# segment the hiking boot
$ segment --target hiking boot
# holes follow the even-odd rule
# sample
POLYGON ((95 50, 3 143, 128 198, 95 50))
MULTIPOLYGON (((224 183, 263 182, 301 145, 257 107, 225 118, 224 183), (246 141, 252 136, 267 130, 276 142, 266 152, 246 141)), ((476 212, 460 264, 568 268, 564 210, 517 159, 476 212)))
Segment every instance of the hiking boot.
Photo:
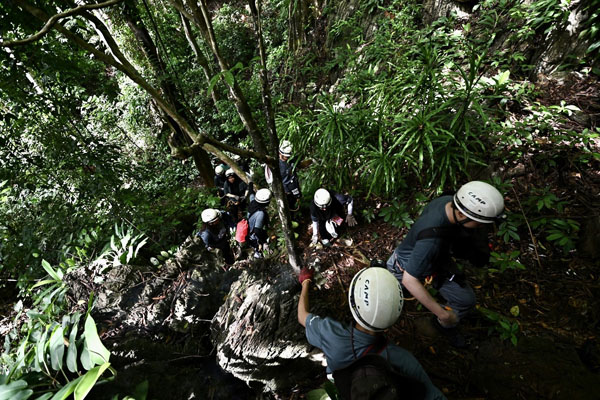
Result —
POLYGON ((457 327, 446 328, 441 325, 437 317, 434 315, 432 318, 432 323, 435 327, 448 341, 450 345, 456 348, 466 348, 467 346, 466 338, 462 334, 457 327))
POLYGON ((330 247, 331 245, 331 244, 330 240, 326 239, 323 239, 322 241, 322 245, 325 247, 330 247))
POLYGON ((255 259, 259 259, 263 258, 263 256, 261 252, 257 251, 255 251, 253 256, 255 259))

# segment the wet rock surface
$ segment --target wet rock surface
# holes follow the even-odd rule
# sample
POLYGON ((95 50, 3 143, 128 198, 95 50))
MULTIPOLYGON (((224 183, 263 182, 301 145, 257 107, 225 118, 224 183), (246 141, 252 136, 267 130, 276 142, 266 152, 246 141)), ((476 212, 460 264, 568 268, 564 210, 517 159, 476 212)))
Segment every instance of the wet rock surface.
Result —
POLYGON ((319 351, 313 348, 306 342, 304 328, 297 322, 297 303, 300 288, 290 266, 274 267, 244 271, 237 282, 233 284, 227 299, 215 317, 211 325, 212 341, 216 345, 217 360, 220 366, 255 389, 271 392, 285 391, 322 373, 323 369, 319 351))
POLYGON ((118 373, 114 382, 102 386, 102 390, 94 390, 94 399, 107 399, 116 394, 132 393, 134 387, 148 380, 148 398, 165 399, 208 398, 220 399, 251 398, 254 394, 245 384, 222 370, 217 366, 208 334, 210 323, 240 271, 235 270, 225 271, 220 266, 223 262, 207 251, 197 238, 190 238, 180 248, 176 255, 159 267, 123 265, 115 267, 100 263, 77 271, 67 278, 76 301, 87 304, 90 293, 94 292, 96 303, 93 314, 99 328, 102 339, 111 352, 111 363, 118 373))

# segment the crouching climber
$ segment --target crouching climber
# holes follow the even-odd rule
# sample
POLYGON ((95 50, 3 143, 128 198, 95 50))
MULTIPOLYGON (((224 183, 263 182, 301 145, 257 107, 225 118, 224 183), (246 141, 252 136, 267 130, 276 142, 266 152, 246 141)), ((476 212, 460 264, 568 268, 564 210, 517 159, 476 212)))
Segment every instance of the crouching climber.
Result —
POLYGON ((201 217, 203 224, 202 229, 198 234, 201 238, 206 246, 207 250, 211 251, 215 249, 220 249, 223 255, 225 262, 230 265, 234 263, 234 258, 232 250, 229 243, 230 232, 233 232, 235 226, 229 214, 225 212, 214 209, 206 209, 201 213, 201 217))
POLYGON ((445 399, 444 395, 433 384, 421 365, 410 352, 387 342, 384 332, 394 324, 400 316, 403 304, 402 291, 398 282, 392 274, 384 268, 371 267, 360 270, 352 279, 348 295, 349 306, 355 323, 347 325, 330 318, 325 318, 309 313, 309 290, 313 275, 311 270, 303 269, 299 277, 302 288, 299 300, 297 314, 299 323, 306 328, 306 336, 309 343, 323 351, 327 364, 327 372, 332 374, 342 399, 393 398, 420 399, 445 399))
POLYGON ((310 211, 312 223, 312 238, 311 243, 316 244, 320 234, 323 246, 329 246, 332 239, 339 237, 339 228, 345 219, 349 226, 356 226, 356 220, 353 215, 353 200, 351 196, 328 191, 322 188, 316 191, 314 195, 313 201, 310 206, 310 211), (347 213, 344 207, 347 206, 347 213))
POLYGON ((267 241, 267 234, 266 230, 269 223, 269 218, 267 211, 271 197, 271 191, 268 189, 261 189, 256 192, 256 195, 250 195, 251 201, 248 208, 248 227, 249 229, 248 242, 255 249, 254 256, 256 258, 262 258, 262 250, 267 241))
POLYGON ((447 195, 436 198, 427 205, 406 236, 387 261, 387 268, 422 305, 434 315, 433 323, 454 347, 463 347, 467 344, 465 338, 456 328, 460 319, 467 315, 476 303, 475 293, 467 281, 464 272, 457 267, 454 258, 468 259, 475 265, 485 264, 489 258, 489 249, 487 245, 487 237, 484 237, 483 246, 476 246, 481 240, 481 227, 490 225, 503 215, 504 201, 502 194, 492 185, 479 181, 471 181, 462 186, 454 196, 447 195), (444 305, 440 304, 423 285, 429 276, 432 280, 432 285, 445 301, 444 305))
POLYGON ((246 200, 252 190, 252 186, 249 186, 236 175, 232 169, 228 169, 225 173, 226 181, 223 188, 228 207, 228 211, 236 223, 240 218, 239 213, 245 209, 247 203, 246 200))

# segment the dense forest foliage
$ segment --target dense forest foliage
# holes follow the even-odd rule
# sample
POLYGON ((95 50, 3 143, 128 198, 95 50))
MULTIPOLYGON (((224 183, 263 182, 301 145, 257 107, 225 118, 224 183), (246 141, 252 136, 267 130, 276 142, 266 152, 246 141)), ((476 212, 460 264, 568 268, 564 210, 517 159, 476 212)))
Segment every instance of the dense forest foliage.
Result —
MULTIPOLYGON (((0 281, 5 319, 20 322, 5 332, 0 372, 0 399, 43 399, 84 398, 97 382, 114 373, 92 317, 93 294, 87 304, 73 304, 65 277, 74 270, 102 261, 105 271, 127 264, 152 264, 158 271, 186 238, 196 232, 201 211, 220 203, 213 181, 214 165, 224 162, 245 177, 240 165, 249 160, 254 184, 265 188, 264 164, 278 172, 277 150, 282 139, 291 141, 297 158, 313 161, 299 172, 302 189, 302 209, 306 209, 316 188, 327 187, 360 198, 357 216, 362 225, 381 222, 397 229, 408 228, 428 200, 471 179, 489 180, 506 195, 508 217, 499 227, 488 274, 515 273, 550 262, 566 266, 576 258, 586 222, 597 217, 598 173, 598 87, 600 43, 600 2, 557 0, 490 0, 454 5, 469 14, 452 12, 426 22, 427 4, 414 0, 324 1, 279 0, 239 2, 180 0, 123 0, 91 1, 11 0, 0 2, 0 281), (563 53, 550 65, 544 51, 563 39, 566 31, 577 31, 563 53), (530 176, 527 185, 518 178, 530 176)), ((294 267, 302 265, 296 254, 304 233, 296 235, 277 172, 272 189, 279 202, 273 208, 272 250, 286 254, 294 267)), ((516 309, 489 311, 495 334, 516 344, 519 332, 516 309)))

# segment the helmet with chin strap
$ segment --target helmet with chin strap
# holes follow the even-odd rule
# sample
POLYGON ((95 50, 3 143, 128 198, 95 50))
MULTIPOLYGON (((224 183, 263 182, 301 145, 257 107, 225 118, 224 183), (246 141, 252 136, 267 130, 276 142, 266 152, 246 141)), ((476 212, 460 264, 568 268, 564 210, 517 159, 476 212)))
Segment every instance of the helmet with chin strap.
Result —
POLYGON ((279 150, 280 154, 286 157, 290 157, 292 153, 293 149, 291 142, 287 140, 283 140, 280 145, 279 150))
POLYGON ((320 188, 315 192, 313 200, 315 204, 316 205, 320 208, 324 208, 330 205, 332 201, 332 198, 330 194, 326 189, 322 188, 320 188))
POLYGON ((219 211, 211 208, 202 211, 201 216, 202 221, 207 224, 211 224, 219 220, 220 216, 220 215, 219 211))
POLYGON ((230 168, 231 169, 229 169, 225 172, 225 176, 228 177, 233 176, 235 174, 234 170, 230 168))
POLYGON ((223 165, 218 165, 215 169, 215 174, 218 175, 223 175, 225 171, 225 167, 224 169, 223 165))
POLYGON ((375 332, 385 330, 394 324, 400 316, 403 305, 403 301, 402 290, 398 281, 391 272, 384 268, 372 267, 360 270, 353 278, 350 285, 349 294, 349 303, 352 315, 358 324, 367 329, 375 332))
POLYGON ((271 196, 271 192, 269 189, 263 188, 264 189, 260 189, 256 192, 255 199, 257 203, 265 204, 270 202, 271 196))
POLYGON ((500 192, 494 187, 487 183, 479 181, 472 181, 463 185, 454 196, 453 202, 455 206, 459 211, 470 219, 482 223, 493 223, 504 212, 504 199, 500 192))

